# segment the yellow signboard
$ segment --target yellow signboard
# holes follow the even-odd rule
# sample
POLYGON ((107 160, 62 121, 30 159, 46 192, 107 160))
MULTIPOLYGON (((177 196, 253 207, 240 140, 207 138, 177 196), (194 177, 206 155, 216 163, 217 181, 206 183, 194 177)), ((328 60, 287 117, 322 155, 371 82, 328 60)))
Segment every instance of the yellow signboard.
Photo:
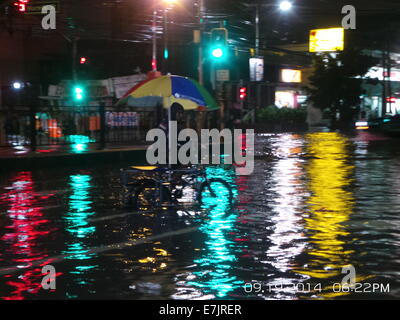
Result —
POLYGON ((344 28, 329 28, 327 29, 316 29, 310 31, 310 37, 309 52, 327 52, 344 51, 344 28))

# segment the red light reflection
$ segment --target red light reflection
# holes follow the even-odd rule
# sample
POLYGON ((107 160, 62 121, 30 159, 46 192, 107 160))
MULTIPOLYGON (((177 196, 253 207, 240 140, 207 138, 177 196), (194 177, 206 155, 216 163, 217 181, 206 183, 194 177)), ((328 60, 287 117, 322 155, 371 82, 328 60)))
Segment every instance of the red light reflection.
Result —
MULTIPOLYGON (((7 188, 9 191, 1 195, 0 202, 8 207, 7 214, 11 223, 5 227, 5 234, 0 238, 7 259, 8 265, 12 265, 22 269, 32 267, 33 262, 45 259, 48 255, 45 253, 45 249, 39 245, 42 238, 52 232, 54 229, 49 228, 49 221, 43 217, 41 204, 54 194, 40 195, 34 191, 34 184, 31 172, 20 172, 12 179, 11 186, 7 188)), ((7 285, 13 287, 8 296, 2 296, 2 299, 9 300, 20 300, 25 299, 25 293, 34 294, 38 293, 41 288, 41 283, 43 276, 41 272, 42 267, 49 262, 45 262, 33 269, 28 269, 18 276, 10 275, 3 276, 6 280, 7 285)))

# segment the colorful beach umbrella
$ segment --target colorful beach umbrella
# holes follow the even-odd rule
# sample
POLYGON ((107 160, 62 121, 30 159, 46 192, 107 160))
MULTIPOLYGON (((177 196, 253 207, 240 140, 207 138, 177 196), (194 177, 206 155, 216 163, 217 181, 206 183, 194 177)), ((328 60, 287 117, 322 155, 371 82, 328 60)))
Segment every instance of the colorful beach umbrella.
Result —
POLYGON ((177 102, 181 104, 185 110, 214 110, 219 109, 217 102, 215 100, 206 89, 195 80, 185 77, 173 75, 166 75, 153 79, 144 81, 140 83, 127 92, 116 105, 124 105, 136 107, 146 107, 155 106, 158 104, 162 104, 167 109, 172 103, 177 102))

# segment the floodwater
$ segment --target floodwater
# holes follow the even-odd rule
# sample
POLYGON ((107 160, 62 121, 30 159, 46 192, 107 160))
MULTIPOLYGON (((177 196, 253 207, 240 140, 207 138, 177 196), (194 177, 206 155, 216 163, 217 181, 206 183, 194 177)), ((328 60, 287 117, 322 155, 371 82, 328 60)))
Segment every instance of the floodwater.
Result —
POLYGON ((0 177, 0 299, 391 299, 400 297, 400 155, 399 140, 381 137, 362 132, 350 136, 334 132, 311 132, 304 134, 263 134, 257 136, 255 170, 251 176, 236 176, 230 168, 211 167, 206 170, 209 175, 224 178, 234 188, 235 204, 231 209, 224 202, 201 208, 197 205, 189 206, 182 210, 134 212, 120 207, 119 168, 126 165, 98 165, 92 168, 49 168, 44 170, 9 172, 0 177), (55 267, 56 275, 55 289, 42 287, 42 267, 49 264, 55 267), (353 288, 340 285, 352 270, 356 276, 353 288))

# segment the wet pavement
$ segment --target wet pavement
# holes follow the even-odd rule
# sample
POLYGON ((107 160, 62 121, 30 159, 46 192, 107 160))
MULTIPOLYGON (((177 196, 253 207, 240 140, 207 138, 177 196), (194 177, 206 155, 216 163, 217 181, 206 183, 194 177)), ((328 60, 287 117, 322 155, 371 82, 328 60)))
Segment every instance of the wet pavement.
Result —
POLYGON ((88 166, 84 168, 48 168, 40 170, 3 173, 0 179, 0 299, 283 299, 400 299, 400 155, 399 140, 377 136, 365 132, 349 135, 331 132, 316 132, 303 134, 259 134, 256 139, 255 172, 249 176, 235 176, 233 170, 225 167, 208 167, 207 174, 225 179, 234 189, 235 205, 231 208, 223 203, 202 207, 195 205, 173 210, 137 212, 120 207, 119 168, 128 164, 88 166), (42 289, 42 265, 52 264, 57 271, 56 290, 42 289), (345 275, 341 268, 350 265, 355 266, 357 286, 350 292, 338 286, 345 275))

